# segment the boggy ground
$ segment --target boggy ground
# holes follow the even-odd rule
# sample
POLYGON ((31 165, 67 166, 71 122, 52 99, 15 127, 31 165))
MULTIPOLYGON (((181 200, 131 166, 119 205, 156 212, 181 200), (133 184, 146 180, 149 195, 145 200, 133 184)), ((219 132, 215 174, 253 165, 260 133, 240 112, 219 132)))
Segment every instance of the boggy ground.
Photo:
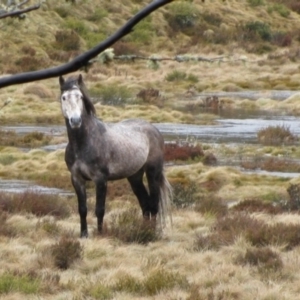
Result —
MULTIPOLYGON (((105 232, 102 237, 95 234, 96 221, 93 214, 94 190, 89 185, 88 216, 90 235, 89 239, 79 239, 79 221, 75 196, 40 195, 29 192, 14 196, 0 193, 1 222, 0 231, 0 299, 189 299, 244 299, 299 299, 299 223, 298 177, 293 179, 242 173, 233 167, 204 165, 200 159, 189 159, 187 164, 166 166, 166 172, 174 189, 173 228, 167 227, 163 235, 141 225, 139 209, 126 181, 115 182, 109 185, 105 232)), ((140 117, 153 122, 175 122, 197 124, 213 124, 218 115, 209 112, 201 113, 177 111, 179 99, 181 106, 200 103, 197 93, 204 91, 224 91, 284 89, 297 90, 299 85, 297 39, 295 30, 299 17, 294 10, 287 16, 282 6, 276 6, 276 1, 257 1, 258 7, 251 6, 256 1, 227 1, 225 7, 214 1, 204 8, 199 0, 194 2, 206 21, 198 27, 213 31, 201 32, 199 41, 183 32, 174 33, 168 26, 166 16, 175 11, 164 9, 150 20, 156 26, 145 32, 155 32, 159 37, 154 36, 151 45, 140 43, 137 33, 126 45, 131 51, 138 46, 153 53, 159 52, 164 45, 164 55, 187 53, 209 57, 224 56, 223 62, 162 62, 158 71, 147 67, 144 62, 126 63, 113 62, 109 65, 95 64, 84 77, 96 105, 98 116, 108 123, 130 117, 140 117), (234 39, 234 29, 239 20, 252 21, 259 19, 267 20, 274 27, 291 33, 292 42, 281 46, 258 39, 242 45, 234 39), (160 96, 141 99, 135 96, 145 88, 158 89, 160 96), (229 44, 220 43, 222 30, 226 31, 225 37, 232 38, 229 44), (164 29, 157 28, 158 24, 164 24, 164 29)), ((57 8, 57 1, 53 1, 37 14, 36 23, 29 19, 25 26, 15 20, 7 20, 2 34, 7 52, 2 51, 0 57, 6 73, 18 72, 29 65, 28 52, 37 58, 31 65, 40 67, 57 64, 75 55, 66 50, 52 50, 57 46, 56 31, 61 26, 68 30, 75 30, 80 37, 80 46, 76 51, 81 52, 95 42, 84 26, 95 29, 98 42, 100 28, 104 28, 103 37, 112 31, 136 9, 135 5, 143 5, 145 1, 123 1, 120 7, 115 2, 105 3, 104 16, 98 9, 96 19, 104 19, 109 28, 91 22, 95 16, 87 1, 71 10, 68 3, 57 8), (25 32, 32 32, 32 47, 37 49, 35 54, 23 45, 25 32), (40 39, 39 18, 43 18, 48 30, 41 32, 47 35, 47 44, 40 39), (84 23, 73 23, 76 18, 84 23), (23 52, 19 61, 19 49, 23 52)), ((68 172, 63 160, 64 150, 58 150, 50 153, 39 149, 40 145, 65 142, 67 137, 47 138, 35 135, 20 139, 16 136, 12 145, 2 133, 0 151, 0 178, 28 179, 44 185, 72 190, 68 172)), ((58 79, 50 80, 10 87, 0 90, 0 124, 63 124, 58 99, 58 79)), ((225 155, 255 159, 259 155, 299 157, 296 141, 294 145, 266 146, 244 146, 234 150, 226 145, 217 149, 210 145, 203 145, 204 151, 210 151, 216 156, 225 155)), ((292 115, 299 115, 299 94, 283 101, 276 101, 266 97, 253 101, 248 99, 236 100, 221 98, 225 109, 268 110, 283 110, 292 115)))

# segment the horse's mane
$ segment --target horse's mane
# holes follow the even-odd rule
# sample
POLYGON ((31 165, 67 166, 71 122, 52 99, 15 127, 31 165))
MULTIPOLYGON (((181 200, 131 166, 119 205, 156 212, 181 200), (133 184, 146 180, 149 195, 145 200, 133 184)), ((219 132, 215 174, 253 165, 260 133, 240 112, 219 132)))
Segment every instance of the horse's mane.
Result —
POLYGON ((86 87, 80 74, 79 77, 76 77, 72 76, 66 79, 61 86, 61 92, 69 90, 70 90, 75 87, 73 86, 75 85, 79 88, 83 96, 83 100, 85 107, 86 110, 89 115, 96 115, 96 111, 91 99, 89 95, 86 87))

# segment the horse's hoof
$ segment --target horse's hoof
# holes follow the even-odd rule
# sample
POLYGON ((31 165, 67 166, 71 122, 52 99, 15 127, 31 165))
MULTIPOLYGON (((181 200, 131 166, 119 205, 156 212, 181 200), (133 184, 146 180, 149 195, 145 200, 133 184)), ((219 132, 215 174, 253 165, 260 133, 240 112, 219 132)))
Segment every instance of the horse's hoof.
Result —
POLYGON ((84 232, 81 232, 80 237, 81 238, 88 238, 88 234, 85 230, 84 232))

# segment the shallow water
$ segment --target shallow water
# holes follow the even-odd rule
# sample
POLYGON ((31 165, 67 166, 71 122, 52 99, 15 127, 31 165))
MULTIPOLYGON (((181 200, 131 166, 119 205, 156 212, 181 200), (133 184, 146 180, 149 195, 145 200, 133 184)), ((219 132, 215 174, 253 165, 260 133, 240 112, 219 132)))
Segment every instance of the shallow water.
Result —
MULTIPOLYGON (((300 118, 285 115, 281 113, 251 114, 243 112, 240 114, 234 114, 234 118, 226 117, 221 117, 216 121, 216 125, 198 125, 186 124, 160 123, 154 124, 168 140, 181 139, 196 139, 201 143, 210 143, 219 144, 224 143, 233 145, 237 147, 241 144, 257 143, 257 131, 264 128, 277 125, 281 126, 285 126, 289 128, 293 134, 300 136, 300 118)), ((61 194, 68 195, 73 193, 58 189, 39 186, 27 181, 13 180, 0 180, 0 191, 19 193, 29 190, 49 194, 61 194)), ((19 134, 26 134, 35 131, 54 136, 61 136, 66 134, 65 126, 57 126, 53 125, 47 126, 20 125, 16 126, 0 126, 0 130, 12 130, 19 134)), ((259 170, 244 170, 239 168, 240 171, 249 174, 268 175, 286 178, 294 178, 300 175, 296 173, 270 172, 259 170)), ((41 148, 47 151, 53 151, 66 148, 66 143, 56 145, 48 145, 41 148)), ((228 161, 225 160, 225 165, 228 165, 228 161)), ((220 162, 223 166, 224 162, 220 162)))
POLYGON ((60 189, 41 186, 33 183, 29 181, 21 180, 12 180, 0 179, 0 191, 2 192, 15 193, 22 193, 28 191, 36 192, 38 193, 45 194, 66 195, 73 195, 73 193, 72 192, 60 189))
MULTIPOLYGON (((273 116, 243 119, 235 118, 221 118, 216 120, 216 125, 197 125, 187 124, 165 123, 158 123, 154 124, 162 133, 165 136, 169 139, 193 137, 197 138, 201 142, 226 143, 256 143, 257 131, 270 126, 287 126, 293 134, 300 135, 300 118, 289 116, 279 116, 273 115, 273 116)), ((21 125, 17 126, 0 126, 0 130, 13 130, 17 133, 22 134, 28 133, 36 131, 49 135, 59 136, 64 135, 66 130, 64 126, 42 126, 21 125)), ((50 151, 64 148, 66 143, 58 145, 50 145, 42 148, 50 151)))

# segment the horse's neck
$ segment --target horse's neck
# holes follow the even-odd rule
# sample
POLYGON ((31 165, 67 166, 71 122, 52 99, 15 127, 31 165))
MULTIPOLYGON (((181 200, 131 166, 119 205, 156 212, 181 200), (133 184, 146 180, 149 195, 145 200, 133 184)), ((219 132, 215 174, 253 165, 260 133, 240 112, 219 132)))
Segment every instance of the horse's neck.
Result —
POLYGON ((68 120, 66 118, 67 135, 68 133, 69 144, 75 149, 79 149, 86 146, 86 145, 90 145, 89 141, 94 135, 94 134, 96 130, 98 136, 102 134, 105 130, 105 125, 95 117, 93 116, 88 115, 84 115, 82 119, 82 124, 80 128, 72 129, 70 125, 68 120))

